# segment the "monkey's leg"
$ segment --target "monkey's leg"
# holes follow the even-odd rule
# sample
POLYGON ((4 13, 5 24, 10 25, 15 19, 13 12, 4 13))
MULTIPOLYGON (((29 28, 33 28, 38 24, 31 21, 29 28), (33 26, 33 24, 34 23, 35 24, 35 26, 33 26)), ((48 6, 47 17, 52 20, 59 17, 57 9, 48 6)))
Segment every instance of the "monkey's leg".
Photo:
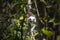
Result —
POLYGON ((35 37, 33 36, 33 32, 35 28, 35 27, 34 25, 31 29, 31 38, 34 40, 35 40, 35 37))

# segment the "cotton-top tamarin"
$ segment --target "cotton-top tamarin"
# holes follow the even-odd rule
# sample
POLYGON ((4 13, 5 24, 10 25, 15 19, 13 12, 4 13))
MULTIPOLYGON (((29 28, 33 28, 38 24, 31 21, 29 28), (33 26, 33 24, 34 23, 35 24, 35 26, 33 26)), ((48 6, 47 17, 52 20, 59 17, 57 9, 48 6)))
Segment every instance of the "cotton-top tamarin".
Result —
POLYGON ((33 12, 28 12, 26 16, 27 18, 29 24, 30 22, 31 28, 30 30, 32 38, 34 40, 36 39, 33 37, 33 33, 36 26, 36 17, 31 13, 33 12))
POLYGON ((26 16, 29 21, 31 22, 35 22, 36 24, 36 17, 31 13, 33 12, 28 12, 26 16))

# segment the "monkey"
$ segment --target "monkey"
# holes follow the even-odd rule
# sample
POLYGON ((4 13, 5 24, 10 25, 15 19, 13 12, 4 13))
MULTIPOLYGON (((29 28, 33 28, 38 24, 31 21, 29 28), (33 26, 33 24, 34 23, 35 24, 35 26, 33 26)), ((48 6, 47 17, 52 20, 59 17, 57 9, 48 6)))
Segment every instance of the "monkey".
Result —
POLYGON ((36 18, 32 12, 27 12, 26 16, 29 24, 31 25, 30 34, 31 32, 31 38, 34 40, 36 39, 33 37, 35 26, 36 28, 36 18))

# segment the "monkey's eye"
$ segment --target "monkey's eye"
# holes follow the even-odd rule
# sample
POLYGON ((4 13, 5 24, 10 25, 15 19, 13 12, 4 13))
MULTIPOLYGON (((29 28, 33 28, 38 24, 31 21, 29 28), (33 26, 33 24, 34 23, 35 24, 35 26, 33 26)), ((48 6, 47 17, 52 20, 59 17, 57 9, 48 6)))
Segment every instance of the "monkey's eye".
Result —
POLYGON ((31 21, 33 20, 29 19, 30 22, 33 22, 31 21))
POLYGON ((33 19, 33 22, 36 22, 36 19, 33 19))

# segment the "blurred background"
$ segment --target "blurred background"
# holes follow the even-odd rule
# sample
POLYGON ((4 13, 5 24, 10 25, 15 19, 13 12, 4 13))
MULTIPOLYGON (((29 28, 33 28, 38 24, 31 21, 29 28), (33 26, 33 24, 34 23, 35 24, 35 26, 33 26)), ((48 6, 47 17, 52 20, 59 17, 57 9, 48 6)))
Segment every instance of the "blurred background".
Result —
POLYGON ((34 34, 35 40, 60 40, 60 0, 0 0, 0 40, 32 40, 30 37, 29 30, 27 29, 31 29, 27 27, 29 27, 28 22, 26 16, 27 12, 30 11, 36 16, 37 22, 37 26, 34 31, 34 34))

